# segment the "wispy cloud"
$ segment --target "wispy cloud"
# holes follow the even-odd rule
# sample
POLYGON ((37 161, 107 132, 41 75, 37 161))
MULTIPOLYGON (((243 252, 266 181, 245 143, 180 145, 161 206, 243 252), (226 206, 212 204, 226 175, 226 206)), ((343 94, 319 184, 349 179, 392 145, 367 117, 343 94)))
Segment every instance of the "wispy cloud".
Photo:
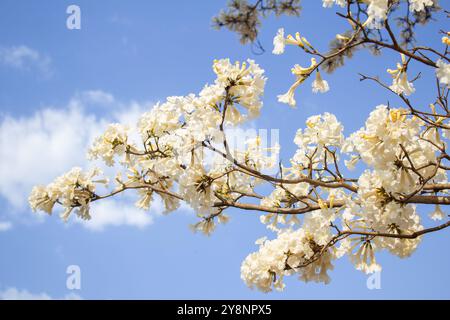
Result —
POLYGON ((0 221, 0 232, 4 232, 10 230, 12 227, 12 223, 8 221, 0 221))
POLYGON ((0 65, 1 65, 21 70, 36 71, 42 76, 47 78, 51 76, 53 72, 51 64, 51 58, 47 55, 41 53, 36 50, 31 48, 24 45, 19 45, 21 46, 0 47, 0 65))
POLYGON ((86 90, 88 91, 83 91, 80 95, 80 99, 84 101, 82 102, 90 103, 102 106, 107 106, 112 104, 116 102, 114 96, 111 94, 102 90, 86 90))
POLYGON ((6 117, 0 122, 0 134, 2 141, 0 145, 0 187, 0 193, 15 209, 24 209, 27 205, 26 200, 33 184, 42 183, 55 178, 58 174, 67 170, 76 165, 84 165, 85 161, 85 151, 92 138, 100 133, 106 122, 84 112, 79 105, 73 103, 69 107, 61 110, 48 108, 41 110, 30 116, 18 118, 6 117))
POLYGON ((149 211, 144 211, 135 207, 132 202, 108 199, 104 201, 92 204, 92 219, 87 222, 81 219, 73 220, 77 223, 81 223, 88 229, 92 231, 103 231, 106 227, 123 226, 128 226, 135 227, 142 229, 152 224, 155 213, 161 213, 163 210, 162 206, 159 202, 154 201, 149 211))
MULTIPOLYGON (((92 165, 87 162, 85 154, 92 142, 106 127, 109 122, 119 122, 133 126, 137 121, 140 114, 150 109, 152 103, 140 103, 136 102, 124 103, 117 101, 112 94, 98 90, 77 93, 62 109, 48 108, 42 109, 26 117, 15 117, 7 116, 0 120, 0 134, 1 138, 0 155, 0 196, 4 198, 15 213, 20 212, 29 212, 27 199, 31 190, 34 185, 48 183, 74 166, 88 168, 92 165), (110 104, 108 116, 104 118, 96 116, 91 112, 89 106, 101 102, 110 104)), ((149 213, 135 209, 129 199, 119 198, 93 204, 93 219, 86 222, 79 220, 89 230, 100 231, 109 226, 117 226, 124 225, 142 228, 151 224, 153 219, 149 213)), ((162 208, 155 204, 151 214, 162 212, 162 208)), ((107 173, 111 168, 104 168, 107 173)))
MULTIPOLYGON (((14 287, 10 287, 0 292, 0 300, 51 300, 55 299, 44 292, 40 293, 32 293, 25 289, 20 290, 14 287)), ((81 296, 74 293, 69 293, 63 297, 55 300, 82 300, 81 296)))

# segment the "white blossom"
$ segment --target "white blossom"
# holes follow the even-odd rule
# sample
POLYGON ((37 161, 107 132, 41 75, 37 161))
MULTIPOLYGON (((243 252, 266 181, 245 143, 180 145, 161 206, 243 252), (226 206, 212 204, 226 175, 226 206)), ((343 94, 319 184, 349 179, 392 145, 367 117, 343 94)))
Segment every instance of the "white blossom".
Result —
POLYGON ((309 117, 306 122, 306 127, 304 130, 300 129, 298 130, 294 139, 294 143, 301 147, 305 148, 309 145, 328 146, 341 146, 344 140, 343 129, 342 125, 333 114, 326 112, 322 115, 318 115, 309 117))
POLYGON ((274 49, 273 49, 272 53, 278 55, 284 53, 285 47, 284 29, 282 28, 280 28, 277 33, 273 40, 274 49))
POLYGON ((346 3, 346 0, 322 0, 323 6, 323 7, 328 8, 333 6, 333 4, 335 4, 341 7, 345 7, 346 3))
POLYGON ((312 84, 312 91, 315 93, 319 93, 317 92, 324 93, 328 91, 329 91, 329 85, 327 81, 322 79, 320 72, 316 72, 316 77, 312 84))
POLYGON ((97 169, 92 170, 86 173, 82 172, 81 168, 75 167, 63 175, 55 179, 55 181, 46 186, 38 186, 34 187, 29 198, 30 205, 33 210, 43 210, 51 215, 53 207, 56 202, 60 203, 66 210, 61 215, 63 220, 67 221, 70 215, 74 210, 79 217, 83 219, 90 219, 89 207, 90 201, 96 197, 95 192, 96 184, 106 184, 108 180, 102 179, 97 180, 92 179, 102 173, 97 169))
POLYGON ((415 92, 415 89, 413 83, 409 82, 407 78, 406 67, 405 69, 406 58, 402 53, 401 57, 402 59, 402 63, 397 63, 397 69, 387 69, 387 72, 390 73, 393 79, 393 83, 390 87, 391 90, 400 95, 401 94, 409 95, 415 92))
POLYGON ((435 210, 429 215, 432 220, 442 220, 447 216, 445 212, 443 212, 440 205, 435 205, 435 210))
POLYGON ((410 95, 415 92, 414 84, 408 81, 406 72, 402 71, 404 72, 397 73, 399 74, 393 78, 393 83, 390 87, 394 92, 400 95, 401 94, 410 95))
POLYGON ((367 12, 368 16, 366 23, 369 27, 374 28, 380 28, 382 23, 383 23, 387 16, 388 6, 388 0, 365 0, 368 4, 367 12))
POLYGON ((285 94, 279 95, 277 97, 279 102, 286 103, 292 107, 296 107, 296 101, 294 96, 296 88, 305 81, 312 71, 316 69, 317 65, 315 58, 311 58, 311 63, 309 67, 304 68, 297 64, 291 69, 292 74, 296 75, 296 80, 294 83, 285 94))
POLYGON ((447 87, 450 86, 450 64, 445 62, 441 59, 439 59, 436 64, 437 64, 436 75, 438 78, 440 83, 447 86, 447 87))
POLYGON ((89 151, 89 157, 92 159, 102 158, 107 165, 112 166, 114 163, 114 156, 116 155, 123 156, 129 147, 128 142, 128 134, 129 128, 125 127, 120 124, 110 124, 103 135, 99 137, 95 140, 93 145, 89 151))
MULTIPOLYGON (((132 141, 129 127, 112 123, 94 142, 89 151, 90 158, 103 160, 107 166, 115 166, 117 159, 125 171, 116 173, 114 189, 102 196, 99 191, 110 188, 98 168, 85 173, 77 166, 48 184, 34 187, 29 197, 30 208, 51 214, 57 205, 62 207, 61 219, 67 221, 73 212, 82 219, 90 219, 90 203, 133 189, 139 195, 135 205, 147 211, 154 200, 162 201, 165 213, 175 211, 183 203, 192 208, 198 220, 191 227, 193 231, 211 235, 219 224, 226 224, 230 218, 223 211, 233 206, 264 213, 258 218, 275 236, 271 241, 266 237, 256 240, 259 249, 246 257, 241 266, 241 277, 248 286, 262 291, 283 290, 285 277, 296 274, 300 280, 328 283, 333 260, 347 255, 356 269, 368 273, 380 271, 382 266, 375 259, 379 252, 386 251, 403 258, 413 254, 422 238, 407 237, 424 229, 416 204, 408 199, 441 196, 446 193, 435 186, 424 189, 425 184, 435 185, 448 184, 445 149, 450 136, 450 121, 438 110, 438 102, 431 105, 431 113, 419 113, 380 104, 368 115, 363 127, 345 137, 343 124, 330 112, 307 117, 305 126, 297 130, 293 141, 296 147, 287 164, 278 162, 280 147, 276 142, 267 147, 259 134, 244 140, 240 148, 231 145, 227 139, 229 128, 236 127, 258 116, 263 106, 262 101, 266 80, 263 69, 252 60, 232 62, 227 58, 213 61, 214 81, 203 86, 198 93, 169 97, 143 114, 137 123, 138 141, 132 141), (365 167, 360 174, 348 179, 339 166, 342 161, 350 169, 365 167), (272 176, 265 173, 274 167, 278 173, 272 176)), ((319 65, 313 57, 309 66, 294 65, 291 71, 296 78, 287 92, 278 96, 278 101, 295 107, 295 90, 316 71, 312 86, 313 93, 324 93, 330 89, 318 70, 319 65)), ((408 79, 407 70, 409 61, 403 56, 396 69, 387 69, 393 80, 390 89, 399 95, 411 95, 416 89, 408 79)), ((385 21, 388 11, 388 0, 363 0, 368 6, 366 27, 378 27, 385 21)), ((298 46, 307 52, 314 50, 307 40, 298 33, 285 37, 282 27, 274 38, 273 54, 282 54, 286 44, 298 46)), ((435 73, 441 84, 448 86, 450 82, 449 64, 438 59, 435 73)), ((410 1, 410 10, 420 13, 434 1, 410 1)), ((448 218, 439 204, 429 216, 433 221, 448 218)), ((323 0, 323 6, 346 5, 344 0, 323 0)), ((339 40, 347 41, 346 36, 337 36, 339 40)))
POLYGON ((259 251, 251 254, 243 261, 241 268, 241 277, 249 287, 258 289, 264 292, 269 292, 274 288, 280 291, 284 289, 283 278, 294 273, 298 273, 300 279, 306 282, 311 281, 328 283, 330 279, 327 272, 333 269, 331 262, 331 256, 328 252, 322 257, 313 263, 303 268, 298 267, 309 260, 318 249, 310 235, 302 229, 295 230, 297 231, 288 230, 281 232, 275 240, 259 241, 260 245, 259 251))
POLYGON ((426 7, 429 7, 434 5, 434 1, 432 0, 410 0, 410 10, 413 11, 417 12, 424 11, 426 7))

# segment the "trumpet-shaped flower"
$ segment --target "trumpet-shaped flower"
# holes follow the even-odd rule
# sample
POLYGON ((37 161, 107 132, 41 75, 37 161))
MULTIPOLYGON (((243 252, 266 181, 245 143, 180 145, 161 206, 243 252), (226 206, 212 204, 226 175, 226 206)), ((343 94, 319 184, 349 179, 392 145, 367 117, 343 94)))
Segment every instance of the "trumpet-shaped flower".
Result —
POLYGON ((316 77, 312 84, 312 91, 315 93, 319 93, 317 92, 324 93, 328 91, 329 91, 329 85, 327 81, 323 79, 319 71, 316 73, 316 77))
POLYGON ((278 55, 284 53, 285 47, 284 29, 282 28, 280 28, 277 33, 273 40, 274 49, 273 49, 272 53, 278 55))
POLYGON ((404 55, 402 53, 401 58, 403 63, 397 63, 397 69, 387 69, 387 72, 390 73, 393 79, 393 83, 390 87, 391 90, 400 95, 401 94, 409 95, 416 91, 415 90, 413 83, 409 82, 407 78, 406 68, 405 66, 406 60, 404 55))
POLYGON ((285 94, 279 95, 277 96, 279 102, 286 103, 292 107, 296 107, 296 101, 294 96, 296 88, 307 79, 307 78, 317 67, 317 63, 315 58, 311 58, 311 66, 304 68, 297 64, 291 69, 292 74, 294 74, 297 78, 293 85, 289 89, 285 94))
POLYGON ((411 11, 420 12, 420 11, 424 11, 427 8, 425 7, 430 7, 434 5, 434 1, 432 0, 412 0, 410 1, 410 5, 409 7, 411 11))
POLYGON ((436 75, 438 78, 440 83, 447 86, 450 86, 450 64, 445 62, 441 59, 439 59, 436 64, 437 64, 436 75))

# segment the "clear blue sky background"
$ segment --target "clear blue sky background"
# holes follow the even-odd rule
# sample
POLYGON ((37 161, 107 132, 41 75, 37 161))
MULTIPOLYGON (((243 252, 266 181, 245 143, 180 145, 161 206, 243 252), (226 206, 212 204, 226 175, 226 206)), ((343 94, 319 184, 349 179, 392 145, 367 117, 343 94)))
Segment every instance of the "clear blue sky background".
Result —
MULTIPOLYGON (((233 60, 254 59, 265 69, 268 77, 262 116, 255 123, 258 128, 279 128, 283 159, 287 160, 294 151, 292 137, 308 116, 328 111, 334 113, 344 123, 347 135, 362 126, 369 113, 376 105, 389 102, 396 107, 401 102, 370 83, 360 83, 356 72, 382 76, 390 82, 385 67, 393 67, 400 57, 387 53, 374 59, 366 52, 361 52, 344 68, 324 77, 330 82, 331 91, 323 95, 313 95, 308 84, 297 93, 298 109, 294 110, 276 101, 276 95, 285 92, 292 82, 290 68, 294 63, 309 64, 309 58, 292 47, 282 56, 271 55, 272 38, 278 28, 284 26, 288 32, 299 31, 318 47, 324 49, 331 38, 345 27, 332 10, 321 9, 321 1, 304 1, 301 18, 267 19, 261 32, 261 41, 268 51, 263 55, 255 56, 248 46, 240 46, 236 34, 211 29, 211 19, 225 5, 225 1, 32 1, 2 0, 0 4, 0 47, 25 45, 51 57, 52 75, 45 77, 0 66, 0 116, 28 117, 44 106, 63 107, 74 94, 87 90, 98 89, 109 92, 122 101, 157 101, 171 95, 181 95, 199 91, 205 83, 213 80, 211 65, 214 58, 228 57, 233 60), (82 8, 82 30, 72 31, 65 28, 66 7, 74 3, 82 8)), ((14 287, 36 293, 45 292, 53 297, 61 297, 70 292, 66 288, 66 266, 78 264, 82 271, 82 290, 75 292, 86 299, 232 298, 253 299, 341 299, 450 298, 450 256, 447 249, 450 237, 446 231, 426 237, 414 255, 406 260, 381 253, 378 259, 383 266, 381 290, 366 289, 366 275, 355 270, 346 257, 336 261, 330 285, 298 282, 294 277, 288 280, 286 291, 264 294, 248 289, 240 278, 240 264, 249 253, 255 250, 254 240, 268 233, 255 213, 230 211, 232 219, 228 225, 222 226, 209 238, 190 232, 188 225, 196 221, 194 215, 181 212, 157 218, 153 224, 143 229, 128 226, 108 228, 101 232, 93 232, 78 225, 65 226, 56 216, 46 218, 43 223, 34 223, 31 211, 16 213, 4 198, 0 198, 0 217, 14 221, 13 229, 0 233, 0 289, 14 287)), ((412 97, 416 103, 427 105, 433 96, 423 79, 417 83, 418 93, 412 97)), ((426 44, 439 44, 440 36, 427 30, 419 32, 426 44)), ((99 116, 115 110, 99 109, 91 111, 99 116)), ((431 208, 421 208, 424 218, 431 208)), ((422 71, 418 66, 410 72, 422 71)), ((438 31, 439 25, 433 24, 433 29, 438 31)))

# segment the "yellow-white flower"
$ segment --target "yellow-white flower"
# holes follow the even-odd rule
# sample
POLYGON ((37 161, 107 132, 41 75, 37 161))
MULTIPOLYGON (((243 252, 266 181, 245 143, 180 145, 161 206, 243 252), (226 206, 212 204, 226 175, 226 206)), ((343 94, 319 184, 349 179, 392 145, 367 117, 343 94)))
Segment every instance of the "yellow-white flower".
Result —
POLYGON ((285 38, 284 35, 284 28, 280 28, 275 36, 273 40, 274 49, 273 49, 272 53, 278 55, 284 53, 285 47, 286 44, 291 45, 298 46, 305 49, 305 45, 309 47, 310 48, 312 48, 311 44, 308 41, 305 37, 300 36, 300 33, 298 32, 295 33, 295 37, 290 34, 285 38))
POLYGON ((280 28, 277 33, 273 40, 274 49, 273 49, 272 53, 278 55, 284 53, 285 47, 284 29, 282 28, 280 28))
POLYGON ((335 4, 341 7, 345 7, 346 3, 346 1, 344 0, 323 0, 322 3, 324 8, 329 8, 333 6, 333 4, 335 4))
POLYGON ((364 22, 364 26, 367 26, 371 28, 379 29, 386 18, 388 10, 388 0, 366 0, 367 4, 368 4, 367 11, 368 17, 365 23, 364 22))
POLYGON ((293 74, 298 78, 285 94, 279 95, 277 97, 279 102, 286 103, 292 107, 296 107, 296 101, 294 95, 296 89, 301 83, 305 81, 310 74, 316 69, 317 63, 315 58, 311 58, 311 66, 304 68, 297 64, 291 69, 292 74, 293 74))
POLYGON ((296 88, 305 80, 303 79, 298 79, 289 89, 285 94, 279 95, 277 97, 279 102, 288 104, 289 105, 292 107, 295 107, 296 105, 296 101, 294 95, 296 88))
POLYGON ((446 216, 445 212, 443 212, 440 206, 441 205, 436 205, 434 211, 430 213, 429 217, 433 220, 443 220, 446 216))
POLYGON ((336 34, 336 36, 335 36, 337 40, 343 41, 345 42, 350 40, 350 38, 342 35, 340 34, 336 34))
POLYGON ((402 94, 409 95, 415 92, 415 89, 413 83, 409 82, 407 78, 406 67, 405 68, 406 58, 402 53, 401 57, 402 59, 402 63, 397 63, 397 69, 387 69, 387 72, 390 73, 393 79, 393 83, 390 87, 390 89, 399 95, 402 94))
POLYGON ((415 92, 415 89, 413 83, 409 82, 407 78, 407 75, 405 71, 402 71, 398 73, 398 75, 393 78, 393 83, 390 87, 391 90, 398 94, 402 94, 409 95, 415 92))
POLYGON ((299 32, 296 32, 295 37, 289 34, 286 39, 286 44, 288 44, 298 46, 304 48, 304 47, 305 42, 308 46, 309 44, 304 37, 301 37, 299 32))
POLYGON ((441 59, 439 59, 436 64, 437 66, 436 72, 436 76, 438 77, 440 83, 445 85, 448 86, 450 85, 450 64, 446 63, 441 59))
POLYGON ((324 93, 328 91, 329 91, 329 85, 327 81, 322 79, 320 72, 316 72, 316 77, 312 84, 312 91, 315 93, 319 93, 317 92, 324 93))
POLYGON ((434 5, 434 1, 432 0, 411 0, 410 3, 410 10, 413 11, 417 12, 424 11, 426 7, 432 6, 434 5))

